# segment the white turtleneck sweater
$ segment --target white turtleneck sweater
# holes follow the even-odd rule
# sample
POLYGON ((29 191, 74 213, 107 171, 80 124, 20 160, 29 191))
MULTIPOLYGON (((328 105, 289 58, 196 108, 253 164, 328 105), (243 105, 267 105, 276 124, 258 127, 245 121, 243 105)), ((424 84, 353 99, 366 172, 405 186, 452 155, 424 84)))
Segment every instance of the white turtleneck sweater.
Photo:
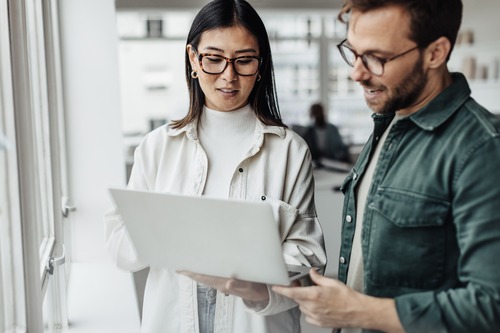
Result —
POLYGON ((250 105, 247 105, 242 108, 232 111, 217 111, 204 107, 201 117, 198 132, 200 142, 207 155, 208 161, 208 173, 206 183, 203 194, 211 197, 228 198, 230 183, 237 166, 241 162, 244 155, 248 152, 251 147, 257 119, 250 105))

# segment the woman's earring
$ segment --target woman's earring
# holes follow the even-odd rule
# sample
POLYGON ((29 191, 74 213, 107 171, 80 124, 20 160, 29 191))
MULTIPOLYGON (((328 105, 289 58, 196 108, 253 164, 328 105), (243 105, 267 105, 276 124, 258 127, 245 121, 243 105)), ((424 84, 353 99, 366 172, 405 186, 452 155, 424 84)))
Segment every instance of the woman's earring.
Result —
POLYGON ((197 79, 198 77, 198 73, 194 70, 191 71, 191 76, 193 79, 197 79))
POLYGON ((262 77, 260 76, 262 75, 258 74, 257 79, 257 81, 260 81, 262 77))

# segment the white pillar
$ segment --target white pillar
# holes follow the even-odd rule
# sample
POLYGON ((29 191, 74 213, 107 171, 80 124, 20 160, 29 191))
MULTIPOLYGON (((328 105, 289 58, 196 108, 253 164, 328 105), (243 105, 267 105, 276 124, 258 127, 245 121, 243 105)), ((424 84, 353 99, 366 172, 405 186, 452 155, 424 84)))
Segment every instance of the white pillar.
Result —
POLYGON ((93 261, 107 259, 104 249, 103 226, 102 218, 104 213, 110 206, 107 190, 108 186, 123 186, 126 180, 120 104, 118 53, 118 41, 114 0, 61 0, 60 5, 60 16, 63 81, 64 86, 67 129, 70 199, 77 209, 72 215, 70 220, 72 231, 72 261, 93 261))

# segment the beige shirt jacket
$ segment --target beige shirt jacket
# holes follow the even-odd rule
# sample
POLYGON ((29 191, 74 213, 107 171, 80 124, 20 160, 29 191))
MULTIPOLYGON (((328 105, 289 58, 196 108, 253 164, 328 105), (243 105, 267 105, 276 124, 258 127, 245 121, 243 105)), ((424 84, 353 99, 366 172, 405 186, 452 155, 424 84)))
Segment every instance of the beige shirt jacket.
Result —
MULTIPOLYGON (((318 267, 323 272, 326 264, 326 256, 322 231, 317 216, 314 201, 314 185, 310 153, 304 140, 291 130, 275 126, 266 126, 257 120, 254 135, 254 144, 242 158, 241 163, 235 168, 229 190, 229 197, 251 201, 263 200, 273 208, 282 242, 283 254, 287 263, 318 267)), ((208 164, 207 157, 198 139, 196 123, 192 123, 181 129, 172 129, 168 124, 148 133, 136 150, 134 164, 128 186, 133 189, 194 195, 201 195, 206 181, 208 164)), ((146 285, 144 300, 141 333, 171 332, 198 333, 198 324, 196 282, 171 270, 151 268, 146 285)), ((269 287, 270 303, 263 309, 251 309, 244 304, 241 298, 217 293, 214 332, 260 333, 300 332, 300 311, 294 302, 273 292, 269 287)), ((105 234, 107 250, 118 267, 132 271, 136 271, 148 266, 137 261, 137 256, 126 229, 118 214, 113 209, 105 214, 105 234)))

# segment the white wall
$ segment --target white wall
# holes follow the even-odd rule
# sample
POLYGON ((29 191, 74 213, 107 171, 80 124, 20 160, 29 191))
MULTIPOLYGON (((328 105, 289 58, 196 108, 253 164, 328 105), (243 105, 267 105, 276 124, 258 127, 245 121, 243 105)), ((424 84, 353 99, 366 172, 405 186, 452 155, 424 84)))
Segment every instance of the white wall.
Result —
POLYGON ((464 14, 462 24, 462 29, 472 29, 475 33, 475 38, 477 42, 499 42, 500 38, 498 33, 500 30, 500 22, 499 18, 500 12, 500 1, 496 0, 464 0, 464 14))
POLYGON ((114 0, 65 0, 60 2, 62 60, 67 125, 69 181, 71 199, 78 210, 72 214, 71 225, 73 237, 73 261, 91 261, 103 259, 104 245, 102 217, 105 211, 110 205, 107 189, 110 185, 119 186, 125 184, 125 168, 121 122, 116 26, 114 0))
POLYGON ((70 214, 69 222, 72 233, 72 257, 71 272, 68 288, 68 303, 69 333, 107 333, 111 332, 132 333, 139 331, 139 318, 131 273, 120 270, 114 266, 105 250, 103 219, 104 212, 112 205, 106 189, 111 186, 125 186, 126 180, 121 118, 117 36, 114 0, 60 0, 62 62, 67 127, 69 183, 71 199, 78 210, 70 214))
POLYGON ((136 41, 122 41, 119 46, 120 60, 120 69, 122 93, 123 132, 128 134, 137 132, 145 133, 150 132, 149 119, 161 119, 170 120, 183 118, 188 111, 189 103, 188 89, 184 77, 184 53, 185 41, 178 41, 167 43, 162 43, 144 40, 136 41))

